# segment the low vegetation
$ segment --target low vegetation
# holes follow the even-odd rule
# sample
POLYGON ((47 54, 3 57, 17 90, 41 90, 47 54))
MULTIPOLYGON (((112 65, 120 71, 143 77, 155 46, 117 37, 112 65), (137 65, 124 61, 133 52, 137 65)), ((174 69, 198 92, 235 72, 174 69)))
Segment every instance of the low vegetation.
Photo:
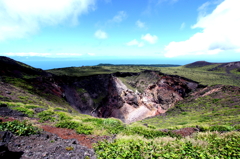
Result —
POLYGON ((232 89, 226 86, 222 88, 226 92, 220 91, 222 92, 216 92, 210 95, 194 99, 194 95, 182 101, 177 103, 174 108, 170 109, 165 116, 159 116, 151 118, 146 119, 134 124, 150 124, 154 126, 159 129, 178 129, 186 127, 196 127, 196 125, 203 128, 203 130, 207 130, 214 131, 216 127, 221 127, 225 129, 229 129, 230 130, 239 127, 240 121, 240 101, 239 94, 234 93, 232 89))
MULTIPOLYGON (((0 130, 4 131, 8 130, 17 135, 29 135, 38 133, 41 130, 32 124, 30 119, 37 119, 39 124, 44 124, 58 127, 71 129, 80 134, 101 136, 106 135, 111 136, 110 140, 101 141, 95 144, 94 149, 98 158, 120 158, 118 159, 127 158, 141 159, 150 158, 192 158, 240 158, 240 149, 239 145, 240 141, 240 99, 238 93, 234 93, 231 87, 225 86, 222 92, 198 97, 190 96, 184 100, 178 103, 163 116, 157 116, 127 125, 123 123, 118 119, 110 118, 105 119, 101 118, 95 118, 91 116, 77 113, 64 100, 53 95, 42 93, 36 89, 27 81, 37 77, 34 75, 24 75, 22 79, 11 77, 1 77, 1 81, 11 84, 15 91, 10 93, 17 98, 11 99, 7 97, 0 96, 0 104, 5 104, 12 109, 24 113, 28 117, 29 121, 18 121, 0 122, 0 130), (187 137, 183 137, 171 131, 188 127, 195 127, 199 132, 187 137)), ((213 87, 217 84, 240 86, 240 75, 238 69, 233 70, 228 74, 225 69, 220 69, 213 71, 208 71, 217 66, 217 64, 200 67, 190 68, 184 66, 178 67, 161 67, 139 66, 121 66, 105 65, 82 67, 76 67, 48 70, 48 71, 57 75, 66 76, 85 76, 99 74, 107 74, 115 72, 140 72, 144 70, 155 70, 167 74, 182 76, 213 87)), ((105 96, 101 96, 92 102, 99 103, 105 96)), ((79 93, 85 93, 85 89, 81 88, 76 91, 79 93)), ((67 152, 73 150, 73 147, 66 147, 67 152)), ((122 81, 131 79, 129 78, 121 77, 122 81)), ((128 83, 129 88, 133 87, 128 83)))
POLYGON ((132 65, 128 66, 124 65, 117 66, 113 65, 88 66, 78 67, 73 67, 54 69, 49 70, 47 71, 57 75, 72 76, 84 76, 100 74, 107 74, 117 72, 140 72, 144 70, 151 70, 160 71, 163 73, 174 75, 178 75, 184 77, 197 81, 204 85, 211 85, 220 84, 227 85, 240 86, 240 75, 239 71, 236 71, 239 69, 235 69, 230 72, 233 74, 228 74, 225 69, 220 69, 213 71, 208 71, 211 69, 219 65, 220 64, 212 64, 214 65, 209 65, 201 67, 191 67, 189 68, 184 66, 174 67, 163 67, 141 66, 136 66, 132 65))
MULTIPOLYGON (((71 114, 64 109, 56 108, 55 109, 51 108, 46 109, 36 114, 33 110, 42 106, 33 105, 29 105, 21 103, 11 103, 10 107, 19 110, 18 108, 26 108, 22 112, 27 114, 28 111, 33 112, 30 117, 38 117, 41 122, 46 122, 46 124, 55 125, 56 127, 72 129, 81 134, 92 135, 116 135, 115 139, 106 141, 102 141, 94 145, 94 148, 97 154, 98 158, 158 158, 228 158, 239 158, 240 156, 239 146, 240 138, 240 133, 237 131, 240 127, 239 125, 225 125, 221 124, 215 125, 208 125, 210 119, 206 118, 202 121, 202 125, 195 121, 191 124, 200 124, 199 128, 202 132, 194 134, 193 136, 184 138, 169 131, 159 131, 160 128, 178 129, 182 127, 190 127, 186 124, 172 123, 169 126, 162 123, 162 126, 156 125, 153 121, 149 122, 150 119, 128 125, 126 125, 117 119, 111 118, 104 119, 102 118, 96 118, 86 115, 78 115, 71 114), (148 127, 143 125, 149 123, 148 127), (219 133, 223 131, 227 133, 219 133)), ((11 122, 5 122, 0 124, 0 130, 8 130, 18 135, 29 135, 38 133, 39 129, 26 122, 13 121, 11 122)), ((176 112, 179 110, 171 110, 169 118, 174 118, 170 121, 178 120, 189 122, 189 121, 178 117, 183 116, 187 116, 191 117, 190 107, 185 106, 185 109, 190 112, 185 111, 178 116, 176 112)), ((213 103, 217 104, 221 100, 211 99, 213 103)), ((182 110, 183 108, 183 103, 179 103, 177 108, 181 105, 182 110)), ((165 123, 169 122, 166 116, 165 123)), ((72 148, 65 148, 70 151, 72 148)), ((158 121, 162 121, 159 118, 158 121)))
POLYGON ((142 137, 136 136, 123 136, 119 135, 116 139, 111 142, 105 141, 99 142, 95 147, 96 152, 99 158, 132 158, 136 159, 157 158, 155 159, 162 158, 172 159, 175 158, 177 159, 182 158, 203 158, 201 159, 210 158, 234 158, 236 159, 240 157, 240 150, 239 146, 240 138, 240 132, 232 132, 221 134, 217 132, 207 132, 205 133, 198 133, 191 137, 184 138, 160 137, 161 138, 147 139, 142 137))
POLYGON ((25 121, 21 121, 13 120, 15 121, 4 122, 0 122, 0 131, 10 131, 15 134, 21 136, 28 136, 30 135, 39 133, 39 129, 36 127, 35 127, 31 124, 24 120, 25 121))

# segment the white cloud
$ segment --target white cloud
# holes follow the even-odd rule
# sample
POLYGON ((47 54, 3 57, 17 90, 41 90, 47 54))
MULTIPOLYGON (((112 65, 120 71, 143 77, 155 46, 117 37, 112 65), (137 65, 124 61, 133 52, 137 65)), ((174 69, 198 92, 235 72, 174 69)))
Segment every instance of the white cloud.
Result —
POLYGON ((135 39, 131 41, 125 44, 129 46, 134 46, 135 45, 139 47, 145 46, 144 45, 144 43, 143 42, 139 42, 135 39))
POLYGON ((137 22, 136 20, 136 25, 140 28, 144 28, 145 27, 145 23, 140 21, 139 19, 137 22))
POLYGON ((76 25, 78 22, 78 16, 84 13, 86 13, 90 10, 94 10, 96 0, 0 0, 0 40, 3 40, 11 38, 22 38, 37 32, 42 26, 50 25, 54 25, 65 22, 70 20, 71 24, 76 25))
POLYGON ((200 15, 198 21, 192 28, 201 28, 204 30, 195 34, 192 37, 185 41, 175 42, 170 42, 165 48, 165 57, 172 57, 184 55, 212 54, 217 54, 221 52, 231 50, 232 52, 239 53, 240 47, 240 34, 239 30, 240 26, 240 12, 239 8, 240 4, 240 1, 232 0, 226 0, 218 5, 210 14, 204 15, 206 11, 202 11, 210 4, 203 4, 199 9, 199 13, 200 15))
POLYGON ((113 17, 112 20, 109 21, 119 23, 121 22, 127 17, 127 13, 124 11, 119 11, 118 14, 113 17))
POLYGON ((185 28, 185 23, 183 22, 180 27, 180 31, 181 30, 185 28))
POLYGON ((145 35, 142 35, 141 39, 146 41, 150 43, 151 44, 155 44, 157 42, 158 38, 156 35, 150 35, 149 33, 145 35))
POLYGON ((106 39, 108 37, 106 32, 105 32, 101 30, 97 30, 94 35, 95 35, 96 38, 101 39, 106 39))

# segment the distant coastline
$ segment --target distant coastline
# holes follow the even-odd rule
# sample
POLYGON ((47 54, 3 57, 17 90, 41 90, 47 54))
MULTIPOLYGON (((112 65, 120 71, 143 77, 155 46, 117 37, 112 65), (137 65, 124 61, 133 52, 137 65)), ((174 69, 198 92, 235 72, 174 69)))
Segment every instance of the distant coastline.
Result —
POLYGON ((178 67, 182 65, 168 64, 115 64, 105 63, 101 63, 96 66, 140 66, 155 67, 178 67))

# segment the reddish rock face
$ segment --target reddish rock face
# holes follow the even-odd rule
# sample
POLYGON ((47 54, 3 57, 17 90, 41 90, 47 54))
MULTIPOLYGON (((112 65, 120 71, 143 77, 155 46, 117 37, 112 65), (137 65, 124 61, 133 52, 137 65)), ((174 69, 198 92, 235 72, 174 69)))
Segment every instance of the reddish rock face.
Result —
POLYGON ((187 94, 198 87, 198 83, 187 79, 182 78, 178 76, 172 76, 164 75, 162 76, 158 76, 157 82, 150 85, 145 89, 143 93, 140 93, 136 90, 135 92, 127 88, 126 84, 123 84, 121 80, 116 77, 112 77, 111 81, 108 86, 108 94, 103 102, 101 106, 98 110, 98 117, 114 117, 120 119, 126 123, 130 123, 136 121, 141 120, 145 118, 161 114, 166 112, 169 108, 173 107, 176 102, 183 99, 187 94))

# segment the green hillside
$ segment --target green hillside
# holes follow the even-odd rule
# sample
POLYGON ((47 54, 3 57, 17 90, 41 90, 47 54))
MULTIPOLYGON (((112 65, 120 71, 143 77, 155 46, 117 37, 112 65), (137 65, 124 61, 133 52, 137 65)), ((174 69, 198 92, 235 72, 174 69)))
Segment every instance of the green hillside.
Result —
MULTIPOLYGON (((110 140, 103 140, 93 145, 98 158, 120 158, 138 158, 142 159, 149 158, 210 158, 240 158, 240 150, 239 146, 240 140, 240 75, 237 69, 232 70, 230 73, 223 69, 214 71, 208 71, 219 64, 209 64, 202 66, 159 67, 137 66, 98 66, 74 67, 48 70, 48 72, 32 68, 24 64, 18 63, 16 64, 10 60, 11 67, 2 67, 0 71, 0 107, 7 107, 15 111, 22 112, 26 121, 16 122, 0 122, 0 130, 8 130, 18 135, 30 135, 42 130, 42 125, 48 125, 54 127, 71 129, 80 134, 84 134, 89 137, 104 136, 108 136, 110 140), (63 77, 77 77, 100 74, 108 74, 116 72, 133 72, 137 73, 145 70, 156 70, 166 74, 183 76, 209 86, 205 88, 200 88, 191 93, 188 97, 178 103, 165 114, 142 120, 128 125, 117 119, 111 118, 97 118, 89 115, 81 114, 72 107, 58 93, 58 88, 53 80, 58 80, 59 84, 63 77), (186 130, 193 130, 189 136, 184 136, 186 130), (12 72, 18 72, 14 75, 12 72)), ((131 77, 121 77, 122 82, 131 80, 131 77)), ((6 119, 10 116, 2 116, 1 119, 6 119)), ((154 79, 149 79, 150 82, 154 79)), ((18 120, 23 120, 19 117, 18 120)))

